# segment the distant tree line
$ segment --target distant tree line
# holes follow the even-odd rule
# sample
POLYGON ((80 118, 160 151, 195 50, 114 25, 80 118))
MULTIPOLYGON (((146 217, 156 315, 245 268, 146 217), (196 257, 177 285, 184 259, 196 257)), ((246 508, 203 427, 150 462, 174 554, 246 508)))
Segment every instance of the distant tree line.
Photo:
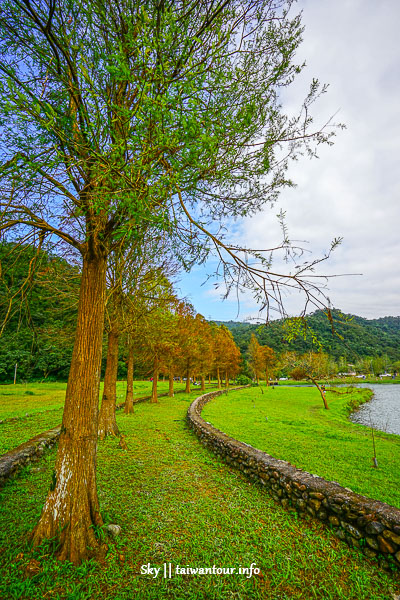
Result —
POLYGON ((334 333, 329 321, 322 310, 318 310, 307 318, 307 329, 304 335, 299 335, 289 341, 287 333, 287 323, 282 320, 270 321, 267 326, 248 323, 231 322, 222 322, 232 333, 234 339, 241 351, 242 355, 247 355, 253 334, 261 345, 272 347, 277 354, 288 351, 303 354, 311 350, 317 352, 322 348, 337 365, 339 371, 347 371, 349 365, 359 372, 372 372, 378 375, 394 365, 399 371, 400 351, 400 317, 386 317, 370 320, 352 315, 341 315, 340 311, 335 310, 331 312, 335 318, 334 333))
POLYGON ((53 379, 66 380, 69 372, 75 331, 80 277, 80 270, 58 256, 43 250, 39 251, 30 245, 17 246, 11 243, 2 243, 0 247, 0 263, 1 267, 0 288, 0 325, 2 334, 0 348, 0 381, 5 382, 13 379, 16 365, 19 380, 53 379))
MULTIPOLYGON (((67 380, 73 347, 81 270, 64 259, 46 250, 38 251, 30 245, 17 246, 11 243, 2 243, 0 247, 0 325, 2 332, 0 351, 0 382, 11 382, 17 365, 17 380, 67 380)), ((216 378, 220 385, 240 372, 241 354, 226 326, 209 323, 188 304, 177 299, 168 280, 154 267, 150 272, 148 264, 142 267, 142 276, 135 275, 135 289, 142 294, 125 298, 125 306, 118 316, 117 364, 116 377, 126 378, 130 366, 132 379, 152 378, 155 383, 159 375, 170 380, 170 392, 172 396, 174 378, 187 379, 187 391, 190 391, 190 381, 198 380, 203 390, 206 376, 216 378)), ((110 332, 115 336, 115 320, 116 294, 109 299, 107 325, 103 343, 102 376, 106 374, 110 332)), ((155 386, 153 398, 157 398, 155 386)))
MULTIPOLYGON (((81 269, 56 254, 45 250, 38 252, 30 245, 16 248, 14 244, 3 242, 0 246, 0 325, 2 332, 2 343, 0 347, 0 382, 13 381, 16 364, 18 380, 67 380, 73 347, 81 269)), ((291 371, 278 357, 289 352, 299 355, 319 350, 307 336, 300 335, 289 342, 284 321, 271 321, 268 326, 234 322, 210 324, 189 307, 177 309, 178 303, 174 296, 174 309, 158 306, 155 312, 135 325, 136 329, 127 338, 127 329, 118 343, 117 378, 127 377, 130 339, 134 346, 133 379, 154 378, 154 356, 158 355, 161 375, 168 378, 171 368, 170 362, 178 344, 177 337, 178 328, 186 326, 186 341, 181 343, 205 360, 207 353, 206 348, 194 350, 196 340, 201 338, 201 331, 222 329, 226 336, 233 339, 240 351, 239 355, 231 356, 233 372, 237 375, 238 365, 241 361, 240 372, 249 379, 266 379, 268 369, 274 377, 291 375, 291 371), (178 317, 179 309, 188 314, 178 317), (264 349, 257 351, 256 344, 264 349)), ((340 319, 339 311, 335 311, 337 319, 335 326, 338 335, 333 335, 327 319, 322 311, 317 311, 308 318, 308 327, 319 341, 330 362, 330 373, 354 371, 358 373, 379 375, 389 370, 400 371, 400 317, 387 317, 371 320, 348 315, 340 319)), ((107 356, 107 332, 103 343, 102 377, 105 373, 107 356)), ((182 365, 175 376, 185 376, 186 369, 182 365)), ((220 365, 220 378, 225 377, 226 366, 220 365)), ((169 287, 163 289, 164 296, 172 293, 169 287)), ((217 377, 217 368, 207 370, 217 377)))

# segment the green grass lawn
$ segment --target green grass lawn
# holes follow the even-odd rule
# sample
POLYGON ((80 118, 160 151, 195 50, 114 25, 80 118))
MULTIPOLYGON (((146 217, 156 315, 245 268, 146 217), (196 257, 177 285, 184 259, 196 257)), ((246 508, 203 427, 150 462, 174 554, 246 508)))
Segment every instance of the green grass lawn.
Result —
POLYGON ((330 410, 324 409, 320 395, 316 388, 271 388, 251 388, 217 398, 205 406, 202 415, 209 422, 232 437, 268 453, 276 458, 287 460, 297 467, 330 480, 336 481, 356 492, 400 507, 400 436, 375 432, 375 438, 379 469, 372 468, 373 452, 371 430, 364 426, 351 423, 348 419, 348 404, 369 395, 370 391, 353 389, 350 394, 341 388, 336 392, 326 392, 330 410))
MULTIPOLYGON (((27 537, 37 520, 51 480, 55 451, 49 452, 44 459, 28 468, 0 492, 0 597, 5 599, 126 600, 251 600, 272 599, 393 600, 393 594, 400 594, 400 585, 395 576, 381 570, 376 563, 367 563, 358 552, 352 551, 319 523, 300 520, 295 513, 287 512, 273 502, 261 488, 248 483, 239 473, 233 471, 202 446, 185 424, 189 398, 183 394, 171 398, 162 398, 157 405, 139 404, 132 415, 118 414, 119 426, 126 436, 128 451, 118 449, 118 440, 109 439, 99 444, 98 461, 98 483, 101 505, 106 521, 119 524, 122 532, 115 545, 111 544, 104 565, 90 561, 76 568, 69 564, 57 562, 45 547, 33 554, 39 563, 39 573, 29 576, 24 569, 32 557, 26 544, 27 537), (175 575, 176 565, 193 567, 249 567, 253 562, 260 571, 256 576, 238 575, 175 575), (149 563, 156 568, 171 562, 174 574, 171 579, 141 574, 141 567, 149 563)), ((229 396, 233 403, 240 393, 232 392, 229 396)))
MULTIPOLYGON (((60 424, 62 419, 62 409, 64 404, 66 383, 46 383, 38 384, 21 384, 0 386, 0 420, 18 417, 20 420, 0 423, 0 455, 9 451, 33 437, 60 424)), ((135 381, 133 393, 136 398, 150 395, 152 383, 148 381, 135 381)), ((126 391, 126 382, 117 382, 117 404, 124 402, 126 391)), ((159 381, 158 390, 160 394, 168 391, 168 382, 159 381)), ((175 382, 174 387, 175 391, 184 390, 184 383, 175 382)))
MULTIPOLYGON (((28 383, 12 385, 0 385, 0 420, 16 417, 22 417, 40 412, 61 408, 64 404, 65 397, 66 383, 50 383, 28 383)), ((149 381, 135 381, 133 392, 135 397, 143 396, 151 394, 151 389, 152 383, 149 381)), ((124 402, 126 391, 126 381, 117 382, 117 403, 124 402)), ((159 393, 168 392, 168 382, 159 381, 158 386, 159 393)), ((174 382, 174 389, 178 391, 184 389, 184 384, 179 382, 174 382)))
POLYGON ((63 406, 65 397, 66 383, 25 383, 27 384, 5 385, 0 385, 0 420, 16 417, 23 417, 27 414, 34 414, 40 412, 57 409, 63 406))

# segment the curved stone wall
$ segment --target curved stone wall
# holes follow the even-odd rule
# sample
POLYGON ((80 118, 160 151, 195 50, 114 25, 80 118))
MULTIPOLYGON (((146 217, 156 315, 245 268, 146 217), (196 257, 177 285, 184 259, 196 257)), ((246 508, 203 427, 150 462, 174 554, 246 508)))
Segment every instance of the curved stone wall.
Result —
POLYGON ((288 462, 276 459, 266 453, 234 439, 215 428, 201 417, 201 412, 205 404, 213 398, 225 392, 219 391, 206 394, 199 397, 190 405, 187 415, 187 421, 200 439, 201 443, 225 460, 229 465, 239 470, 252 481, 261 485, 285 508, 294 507, 301 515, 309 515, 329 525, 335 530, 336 536, 352 546, 360 549, 370 558, 378 556, 384 564, 391 563, 400 566, 400 510, 382 502, 367 498, 339 485, 296 468, 288 462))
POLYGON ((59 438, 61 426, 57 427, 40 434, 0 457, 0 488, 4 485, 6 481, 12 477, 21 467, 37 460, 42 456, 46 449, 54 445, 59 438))

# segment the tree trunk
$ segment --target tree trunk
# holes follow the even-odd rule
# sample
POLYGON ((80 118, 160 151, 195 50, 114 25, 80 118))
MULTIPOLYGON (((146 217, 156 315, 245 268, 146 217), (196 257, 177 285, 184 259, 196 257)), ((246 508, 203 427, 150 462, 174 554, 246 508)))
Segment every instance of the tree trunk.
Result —
POLYGON ((217 386, 219 390, 221 387, 221 383, 219 367, 217 369, 217 379, 218 384, 217 386))
POLYGON ((169 397, 173 397, 174 395, 174 378, 173 373, 171 370, 169 373, 169 388, 168 395, 169 397))
POLYGON ((211 383, 211 376, 209 373, 208 378, 208 382, 210 386, 211 383))
POLYGON ((106 259, 104 254, 92 252, 84 254, 75 340, 66 393, 66 397, 53 479, 39 521, 32 534, 32 543, 36 547, 46 539, 56 538, 58 542, 57 556, 62 560, 68 560, 77 564, 95 554, 100 548, 93 527, 102 525, 96 483, 96 462, 98 415, 99 392, 105 301, 106 279, 106 259))
POLYGON ((108 336, 108 341, 107 358, 103 393, 101 406, 99 414, 98 436, 102 440, 109 435, 116 436, 120 435, 116 420, 116 388, 118 368, 118 353, 119 331, 119 325, 115 314, 108 336))
POLYGON ((158 356, 155 356, 153 366, 153 374, 152 393, 150 402, 153 403, 157 403, 158 401, 157 391, 158 375, 158 371, 159 365, 158 356))
POLYGON ((205 391, 205 378, 202 374, 201 377, 201 391, 205 391))
POLYGON ((228 375, 227 371, 225 371, 225 387, 228 388, 229 386, 229 382, 228 375))
POLYGON ((315 378, 309 376, 309 378, 319 391, 323 401, 325 409, 329 410, 329 406, 328 406, 325 394, 325 391, 320 387, 315 378))
POLYGON ((134 412, 133 396, 133 384, 134 362, 134 354, 133 347, 130 343, 129 347, 129 351, 127 369, 127 387, 124 412, 127 414, 130 414, 134 412))
POLYGON ((191 392, 190 387, 190 373, 189 369, 187 369, 186 374, 186 380, 185 393, 189 393, 191 392))
POLYGON ((266 378, 266 387, 270 386, 269 385, 269 372, 267 368, 265 372, 266 378))

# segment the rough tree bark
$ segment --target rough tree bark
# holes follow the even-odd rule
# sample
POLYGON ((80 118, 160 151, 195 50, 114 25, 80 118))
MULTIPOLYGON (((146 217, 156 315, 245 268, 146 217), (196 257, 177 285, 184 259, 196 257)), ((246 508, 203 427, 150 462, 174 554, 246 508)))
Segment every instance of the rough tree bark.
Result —
POLYGON ((119 437, 120 433, 116 420, 116 388, 118 369, 118 357, 119 327, 118 318, 115 313, 111 321, 111 326, 108 335, 108 343, 106 367, 104 381, 104 386, 101 406, 99 414, 98 435, 101 440, 110 435, 119 437))
POLYGON ((127 369, 127 387, 124 411, 127 415, 134 412, 133 394, 133 385, 134 363, 134 353, 133 346, 129 343, 129 349, 127 369))
POLYGON ((170 371, 169 374, 169 387, 168 396, 173 397, 174 395, 174 376, 172 371, 170 371))
POLYGON ((190 372, 189 367, 186 371, 186 380, 185 393, 189 393, 191 392, 190 385, 190 372))
POLYGON ((316 379, 313 377, 309 375, 308 376, 308 377, 317 388, 318 389, 323 401, 325 409, 329 410, 329 407, 326 398, 325 392, 318 383, 316 379))
POLYGON ((217 375, 218 389, 221 389, 221 384, 220 371, 218 366, 217 371, 217 375))
POLYGON ((157 389, 158 378, 159 364, 158 356, 156 355, 154 359, 153 368, 153 376, 152 389, 152 393, 150 402, 152 403, 156 403, 158 402, 157 389))
POLYGON ((201 391, 205 391, 205 379, 204 375, 201 375, 201 391))
POLYGON ((106 258, 104 253, 97 249, 93 249, 84 255, 75 341, 67 387, 65 405, 53 479, 39 521, 32 534, 32 541, 34 546, 41 544, 45 539, 56 538, 58 542, 57 555, 62 560, 68 560, 77 564, 97 553, 100 549, 93 526, 102 526, 96 483, 96 461, 99 393, 102 341, 104 321, 106 279, 106 258))

